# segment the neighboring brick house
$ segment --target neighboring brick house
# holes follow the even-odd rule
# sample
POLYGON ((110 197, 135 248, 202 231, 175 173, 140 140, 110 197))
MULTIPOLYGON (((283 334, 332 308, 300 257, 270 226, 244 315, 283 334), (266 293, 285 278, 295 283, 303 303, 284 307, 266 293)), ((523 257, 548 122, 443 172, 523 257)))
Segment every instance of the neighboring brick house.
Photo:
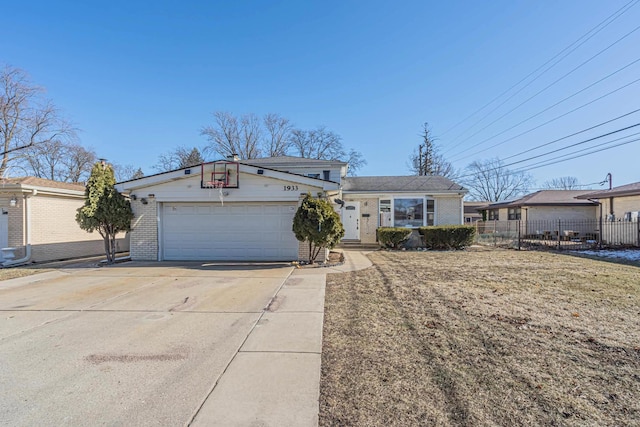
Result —
POLYGON ((519 230, 520 235, 547 240, 553 240, 564 237, 578 236, 592 239, 599 233, 597 219, 598 206, 595 202, 588 200, 581 200, 576 197, 586 194, 592 190, 542 190, 524 196, 518 200, 491 203, 480 208, 487 221, 480 226, 479 233, 500 231, 519 230))
POLYGON ((588 192, 577 197, 578 199, 587 200, 591 200, 595 203, 599 203, 602 209, 600 213, 604 220, 617 221, 638 221, 638 216, 640 212, 640 181, 606 190, 588 192))
POLYGON ((320 160, 284 156, 248 160, 229 159, 163 173, 117 184, 116 189, 131 197, 134 216, 131 235, 131 257, 135 260, 233 260, 278 261, 305 260, 308 246, 297 241, 292 231, 292 219, 305 193, 328 198, 340 214, 345 228, 345 240, 375 244, 377 227, 383 225, 415 228, 424 225, 462 224, 462 199, 467 190, 443 177, 369 177, 347 178, 347 162, 320 160))
MULTIPOLYGON (((14 255, 25 262, 39 262, 74 258, 83 256, 104 254, 103 238, 96 232, 89 233, 81 229, 75 220, 76 211, 83 205, 85 188, 83 185, 59 182, 33 177, 23 177, 21 178, 7 178, 0 181, 0 204, 2 211, 0 217, 0 248, 15 248, 14 255), (30 244, 30 255, 27 248, 30 244)), ((128 250, 128 242, 123 239, 118 239, 119 250, 128 250)))
POLYGON ((484 217, 489 221, 497 220, 502 221, 512 220, 533 221, 566 220, 597 220, 597 203, 580 198, 593 190, 542 190, 524 196, 516 200, 486 204, 478 210, 485 212, 484 217))

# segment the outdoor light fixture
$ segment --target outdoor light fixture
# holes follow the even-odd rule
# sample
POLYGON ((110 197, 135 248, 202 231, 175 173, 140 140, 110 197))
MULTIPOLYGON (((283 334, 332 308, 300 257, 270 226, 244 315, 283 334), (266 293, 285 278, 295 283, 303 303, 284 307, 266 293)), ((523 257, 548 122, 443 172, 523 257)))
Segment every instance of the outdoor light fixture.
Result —
POLYGON ((15 196, 10 199, 10 206, 12 207, 16 207, 18 202, 17 198, 15 196))

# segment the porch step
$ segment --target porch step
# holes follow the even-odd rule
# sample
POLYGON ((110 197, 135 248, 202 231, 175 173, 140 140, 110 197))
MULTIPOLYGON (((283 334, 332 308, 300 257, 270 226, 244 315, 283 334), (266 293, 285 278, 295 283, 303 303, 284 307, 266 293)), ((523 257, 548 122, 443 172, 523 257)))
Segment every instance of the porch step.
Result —
POLYGON ((357 250, 376 250, 380 248, 380 245, 377 243, 363 243, 358 240, 342 240, 337 246, 336 248, 350 250, 348 249, 357 250))

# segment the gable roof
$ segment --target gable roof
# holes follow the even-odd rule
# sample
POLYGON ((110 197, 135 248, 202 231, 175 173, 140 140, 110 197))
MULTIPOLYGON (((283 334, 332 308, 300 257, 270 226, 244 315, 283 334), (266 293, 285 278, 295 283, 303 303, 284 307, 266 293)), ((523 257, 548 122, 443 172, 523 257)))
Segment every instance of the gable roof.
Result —
POLYGON ((579 200, 576 198, 589 192, 592 190, 542 190, 523 196, 522 198, 511 201, 498 202, 486 205, 483 209, 494 209, 508 207, 537 206, 591 206, 597 204, 591 201, 579 200))
MULTIPOLYGON (((195 166, 187 167, 121 182, 116 183, 116 188, 121 192, 128 192, 136 189, 143 188, 181 179, 187 179, 199 176, 200 164, 195 166), (194 169, 199 172, 193 173, 189 173, 194 169)), ((326 190, 337 190, 340 184, 333 181, 328 181, 303 175, 260 166, 238 161, 240 168, 240 172, 290 181, 309 184, 316 187, 320 187, 326 190), (269 172, 268 174, 260 173, 259 168, 269 172)), ((217 162, 206 162, 209 164, 217 162)), ((218 160, 224 162, 227 160, 218 160)))
POLYGON ((604 190, 592 192, 578 196, 579 199, 596 199, 613 197, 618 196, 629 196, 640 195, 640 182, 635 182, 637 183, 633 183, 621 186, 615 187, 609 190, 604 190))
POLYGON ((466 189, 445 177, 439 176, 374 176, 370 177, 348 177, 343 179, 343 191, 348 192, 446 192, 467 193, 466 189))
POLYGON ((85 185, 77 183, 72 183, 55 181, 31 176, 26 177, 8 178, 0 180, 0 189, 10 185, 12 188, 21 187, 33 188, 33 187, 54 189, 78 191, 85 192, 85 185))

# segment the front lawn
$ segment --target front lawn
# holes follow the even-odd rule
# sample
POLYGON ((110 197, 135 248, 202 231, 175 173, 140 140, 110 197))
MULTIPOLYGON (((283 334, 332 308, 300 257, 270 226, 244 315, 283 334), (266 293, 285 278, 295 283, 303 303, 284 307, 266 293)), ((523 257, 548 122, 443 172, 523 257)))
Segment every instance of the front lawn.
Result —
POLYGON ((369 255, 375 266, 359 272, 329 275, 327 280, 321 380, 320 425, 385 425, 589 425, 606 426, 640 425, 640 267, 549 253, 481 249, 457 252, 375 252, 369 255))

